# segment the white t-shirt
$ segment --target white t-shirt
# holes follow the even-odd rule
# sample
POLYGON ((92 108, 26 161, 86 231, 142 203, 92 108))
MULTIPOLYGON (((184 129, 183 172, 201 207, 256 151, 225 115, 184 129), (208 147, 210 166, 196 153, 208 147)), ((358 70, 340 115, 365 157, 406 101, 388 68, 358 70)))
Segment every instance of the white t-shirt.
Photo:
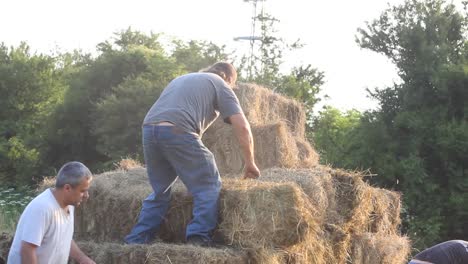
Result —
POLYGON ((51 190, 47 189, 30 202, 22 214, 18 223, 14 239, 8 257, 8 264, 21 264, 20 250, 22 241, 28 242, 38 246, 36 251, 39 264, 66 264, 68 260, 70 251, 73 234, 74 212, 74 207, 70 206, 64 209, 60 207, 51 190))

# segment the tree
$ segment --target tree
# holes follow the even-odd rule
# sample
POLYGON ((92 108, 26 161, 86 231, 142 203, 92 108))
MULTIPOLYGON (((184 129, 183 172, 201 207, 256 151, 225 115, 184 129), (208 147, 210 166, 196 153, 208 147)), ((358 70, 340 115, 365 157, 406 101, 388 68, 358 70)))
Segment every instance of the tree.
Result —
POLYGON ((43 146, 47 121, 54 108, 62 99, 65 86, 62 81, 60 72, 57 68, 58 59, 53 57, 40 54, 31 54, 29 46, 25 43, 21 43, 18 47, 7 48, 4 44, 0 44, 0 94, 3 94, 0 98, 0 129, 1 133, 0 138, 0 179, 6 180, 10 185, 19 185, 31 183, 33 178, 41 175, 43 167, 40 163, 40 153, 43 146))
POLYGON ((380 102, 380 109, 367 114, 374 118, 363 123, 368 130, 363 136, 370 134, 376 136, 377 140, 361 141, 363 150, 377 148, 380 152, 367 151, 367 162, 379 176, 373 178, 376 183, 388 187, 393 187, 403 192, 406 211, 404 227, 412 237, 417 247, 426 247, 438 241, 468 236, 463 227, 468 211, 468 198, 466 194, 468 157, 466 147, 468 143, 467 116, 468 89, 467 52, 467 27, 468 17, 466 13, 460 13, 453 4, 448 4, 440 0, 430 0, 424 1, 408 0, 403 5, 391 7, 383 12, 379 19, 367 24, 366 29, 359 29, 358 44, 362 47, 385 55, 391 59, 398 68, 402 83, 372 92, 372 96, 380 102))
POLYGON ((159 96, 166 85, 174 78, 182 73, 182 67, 172 62, 167 58, 160 56, 156 56, 151 59, 148 70, 149 71, 134 78, 128 78, 120 84, 112 89, 112 93, 101 100, 96 106, 96 110, 93 116, 93 129, 92 133, 97 139, 97 150, 114 162, 128 156, 132 156, 137 159, 142 157, 141 134, 141 125, 146 113, 159 96))
POLYGON ((192 40, 187 42, 187 43, 177 39, 173 41, 174 50, 170 56, 175 59, 176 63, 180 65, 184 65, 184 70, 187 72, 197 72, 202 69, 207 67, 219 61, 227 60, 229 56, 226 52, 224 46, 220 47, 211 42, 199 41, 192 40))
POLYGON ((361 113, 356 110, 351 110, 344 113, 333 107, 325 107, 314 119, 312 126, 312 136, 315 147, 319 150, 320 154, 321 163, 329 164, 335 167, 351 169, 358 169, 356 166, 358 161, 354 152, 356 141, 355 134, 362 117, 361 113))
POLYGON ((83 60, 86 56, 78 57, 77 65, 74 72, 69 75, 69 88, 66 93, 63 104, 55 111, 54 122, 51 126, 48 141, 49 148, 47 152, 47 163, 57 166, 69 160, 80 160, 93 169, 99 168, 102 163, 109 161, 109 157, 97 150, 98 139, 93 133, 94 117, 98 103, 113 93, 113 89, 129 79, 135 78, 142 74, 146 73, 150 70, 151 58, 155 56, 166 56, 158 40, 158 35, 152 34, 148 36, 136 31, 129 29, 116 34, 113 42, 107 41, 103 42, 98 45, 99 56, 94 60, 83 60), (81 63, 86 61, 86 64, 81 63))

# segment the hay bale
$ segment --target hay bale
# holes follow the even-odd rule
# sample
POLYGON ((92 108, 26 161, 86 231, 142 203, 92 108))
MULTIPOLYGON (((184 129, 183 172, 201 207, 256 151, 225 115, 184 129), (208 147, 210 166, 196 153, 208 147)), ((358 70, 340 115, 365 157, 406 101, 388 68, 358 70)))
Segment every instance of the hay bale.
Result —
POLYGON ((401 209, 401 193, 379 188, 371 187, 371 191, 373 208, 369 221, 370 221, 368 231, 374 233, 397 234, 401 223, 400 213, 401 209))
POLYGON ((396 235, 391 235, 379 233, 363 233, 352 237, 351 263, 356 264, 378 263, 385 264, 400 264, 407 263, 411 250, 409 238, 396 235))
MULTIPOLYGON (((273 168, 270 168, 262 171, 259 180, 267 182, 278 182, 282 183, 291 182, 298 184, 302 188, 303 192, 307 195, 313 208, 312 213, 316 218, 322 222, 325 222, 325 218, 328 213, 335 208, 335 198, 334 200, 335 191, 329 169, 323 166, 318 166, 308 169, 273 168)), ((225 177, 240 177, 237 175, 230 174, 225 177)))
POLYGON ((248 252, 246 251, 229 248, 206 248, 189 245, 159 243, 155 243, 151 245, 125 245, 114 243, 78 242, 78 246, 97 263, 104 264, 122 264, 135 263, 158 264, 176 263, 213 264, 236 264, 249 263, 249 259, 248 252))
POLYGON ((290 246, 303 241, 310 232, 314 232, 317 227, 316 221, 310 213, 310 205, 298 186, 290 183, 268 183, 251 180, 238 180, 230 179, 225 181, 221 198, 221 219, 218 229, 224 236, 227 244, 245 247, 257 247, 266 248, 290 246))
POLYGON ((301 103, 295 100, 274 92, 270 89, 265 88, 255 84, 243 83, 239 83, 238 89, 234 89, 247 118, 251 124, 262 125, 273 122, 284 121, 294 136, 301 138, 305 138, 305 131, 306 115, 301 103))
POLYGON ((115 164, 116 169, 121 170, 127 171, 131 169, 140 168, 144 166, 138 161, 130 158, 125 158, 116 163, 115 164))
MULTIPOLYGON (((286 124, 287 123, 281 122, 264 125, 252 126, 252 133, 255 145, 254 149, 254 153, 257 165, 260 169, 275 167, 285 167, 289 168, 296 167, 310 167, 318 164, 318 155, 308 142, 302 139, 292 136, 286 124)), ((244 166, 244 163, 241 149, 234 135, 231 127, 227 126, 223 126, 214 131, 211 135, 203 137, 204 144, 213 152, 219 170, 222 174, 227 173, 241 173, 244 166)))

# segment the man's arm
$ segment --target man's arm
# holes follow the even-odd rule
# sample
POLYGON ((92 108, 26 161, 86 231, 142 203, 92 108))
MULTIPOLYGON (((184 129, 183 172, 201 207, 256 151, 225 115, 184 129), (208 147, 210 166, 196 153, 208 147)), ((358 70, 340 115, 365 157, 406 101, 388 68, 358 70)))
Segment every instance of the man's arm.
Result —
POLYGON ((261 175, 255 163, 254 156, 254 144, 250 126, 248 122, 243 113, 239 113, 233 115, 229 117, 231 125, 233 126, 234 132, 241 148, 243 154, 245 165, 244 178, 257 178, 261 175))
POLYGON ((80 264, 97 264, 82 252, 74 241, 72 239, 70 253, 70 257, 80 264))
POLYGON ((20 254, 21 256, 21 263, 24 264, 36 264, 38 263, 37 260, 36 250, 38 246, 24 241, 22 241, 21 244, 20 254))

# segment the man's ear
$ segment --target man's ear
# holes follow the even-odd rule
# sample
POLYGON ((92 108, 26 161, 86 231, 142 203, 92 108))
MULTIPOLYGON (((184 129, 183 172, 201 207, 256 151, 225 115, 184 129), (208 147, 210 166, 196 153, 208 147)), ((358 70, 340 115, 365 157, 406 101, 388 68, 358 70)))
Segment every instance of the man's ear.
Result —
POLYGON ((64 190, 69 191, 73 188, 72 187, 70 184, 65 184, 63 187, 64 190))

